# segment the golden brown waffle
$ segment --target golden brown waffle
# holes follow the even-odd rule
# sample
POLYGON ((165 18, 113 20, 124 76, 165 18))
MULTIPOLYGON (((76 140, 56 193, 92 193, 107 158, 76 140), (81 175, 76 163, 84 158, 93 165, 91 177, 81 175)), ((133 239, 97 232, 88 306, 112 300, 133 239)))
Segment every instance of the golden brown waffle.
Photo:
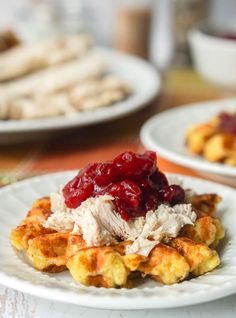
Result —
POLYGON ((123 241, 113 246, 93 247, 88 247, 81 236, 70 233, 58 233, 52 230, 44 228, 41 223, 47 219, 51 213, 50 208, 50 202, 49 198, 42 198, 34 203, 26 218, 21 222, 19 226, 12 230, 11 237, 11 243, 17 249, 25 252, 31 263, 37 270, 56 273, 68 269, 75 280, 87 286, 92 286, 109 288, 116 287, 131 287, 133 274, 138 272, 143 278, 147 276, 157 281, 168 285, 182 281, 190 275, 198 276, 203 274, 212 270, 220 264, 220 260, 217 252, 213 249, 224 236, 224 230, 219 219, 212 217, 221 198, 213 194, 206 194, 204 195, 195 195, 191 200, 194 209, 198 216, 194 225, 186 225, 181 231, 178 237, 171 240, 165 243, 161 243, 155 246, 148 257, 137 254, 131 254, 125 255, 125 249, 127 245, 132 244, 132 241, 123 241))
POLYGON ((223 131, 219 128, 219 122, 218 118, 213 118, 209 123, 205 123, 193 126, 188 129, 186 135, 186 144, 187 148, 191 153, 196 154, 202 156, 207 160, 211 162, 218 162, 233 166, 236 166, 236 135, 230 134, 223 131))

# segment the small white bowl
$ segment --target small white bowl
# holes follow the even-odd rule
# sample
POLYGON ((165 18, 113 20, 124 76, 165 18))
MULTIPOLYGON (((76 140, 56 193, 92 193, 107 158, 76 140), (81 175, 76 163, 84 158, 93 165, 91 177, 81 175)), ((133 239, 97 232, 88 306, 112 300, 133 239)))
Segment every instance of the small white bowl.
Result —
POLYGON ((218 85, 228 88, 232 89, 236 89, 236 40, 231 40, 211 35, 200 30, 194 30, 189 32, 189 40, 194 64, 197 70, 203 77, 212 82, 218 85))

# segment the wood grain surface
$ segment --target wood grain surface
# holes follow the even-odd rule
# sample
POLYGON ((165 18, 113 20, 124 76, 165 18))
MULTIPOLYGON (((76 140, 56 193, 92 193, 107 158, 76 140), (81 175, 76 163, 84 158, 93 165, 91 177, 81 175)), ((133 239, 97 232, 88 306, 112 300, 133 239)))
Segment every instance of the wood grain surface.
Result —
POLYGON ((206 318, 235 318, 236 306, 236 295, 231 296, 213 302, 180 308, 156 310, 124 311, 100 310, 90 309, 73 305, 53 302, 38 298, 0 286, 0 317, 3 318, 80 318, 127 318, 174 318, 197 318, 201 317, 206 318))

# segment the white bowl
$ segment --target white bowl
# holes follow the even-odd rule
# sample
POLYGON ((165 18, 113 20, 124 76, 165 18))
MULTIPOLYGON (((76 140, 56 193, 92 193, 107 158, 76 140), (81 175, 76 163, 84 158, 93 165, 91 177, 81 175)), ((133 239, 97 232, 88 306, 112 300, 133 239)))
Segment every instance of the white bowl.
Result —
POLYGON ((222 38, 215 36, 207 34, 200 30, 194 30, 189 32, 189 38, 190 46, 193 58, 194 65, 199 73, 205 78, 210 81, 218 85, 234 89, 236 88, 236 41, 222 38))

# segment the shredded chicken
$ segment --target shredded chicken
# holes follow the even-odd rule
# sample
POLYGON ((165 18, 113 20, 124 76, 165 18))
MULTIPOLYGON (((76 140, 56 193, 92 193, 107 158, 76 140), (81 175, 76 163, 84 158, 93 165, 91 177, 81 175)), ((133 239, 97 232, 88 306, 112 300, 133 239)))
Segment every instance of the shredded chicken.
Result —
POLYGON ((137 237, 129 237, 129 239, 134 239, 133 244, 128 246, 126 250, 127 254, 136 253, 141 254, 147 256, 153 247, 159 243, 164 239, 172 238, 177 236, 180 230, 184 225, 188 224, 192 224, 196 219, 196 214, 192 210, 191 204, 180 204, 173 207, 166 205, 162 204, 154 211, 149 211, 146 215, 143 227, 141 233, 139 233, 137 237))
POLYGON ((51 193, 51 199, 52 215, 44 222, 44 226, 60 232, 68 231, 82 235, 85 241, 88 246, 98 246, 111 245, 117 242, 117 239, 128 240, 134 241, 126 250, 126 254, 136 253, 147 256, 155 245, 159 244, 162 240, 166 240, 177 236, 181 228, 187 224, 192 224, 196 219, 196 215, 192 208, 191 204, 180 204, 173 207, 162 204, 154 211, 148 211, 145 217, 141 217, 133 219, 128 222, 124 221, 116 211, 113 202, 114 198, 109 195, 104 195, 87 199, 76 209, 70 209, 66 207, 62 193, 51 193))

